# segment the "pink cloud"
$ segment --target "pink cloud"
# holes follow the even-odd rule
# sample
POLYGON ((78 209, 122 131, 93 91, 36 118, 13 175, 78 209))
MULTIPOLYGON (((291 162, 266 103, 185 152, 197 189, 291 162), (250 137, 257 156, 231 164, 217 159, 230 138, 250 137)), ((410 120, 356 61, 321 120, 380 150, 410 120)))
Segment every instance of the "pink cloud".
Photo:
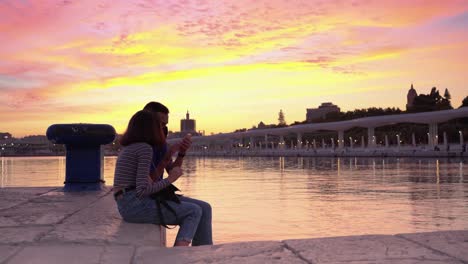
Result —
MULTIPOLYGON (((231 1, 209 0, 165 0, 115 1, 111 0, 51 1, 21 1, 5 0, 0 2, 0 40, 2 44, 0 68, 0 103, 13 114, 17 108, 31 111, 45 107, 49 108, 48 112, 61 112, 65 109, 57 101, 63 98, 70 99, 67 89, 77 84, 88 82, 101 83, 117 77, 132 77, 154 72, 164 72, 168 69, 198 69, 236 65, 277 64, 293 62, 306 63, 340 74, 366 74, 370 67, 359 58, 388 53, 405 54, 441 46, 460 45, 468 40, 465 27, 468 2, 461 0, 446 1, 366 0, 343 1, 263 0, 256 1, 246 0, 231 1), (165 30, 169 36, 153 34, 156 30, 165 30), (166 54, 157 50, 161 47, 168 50, 166 54), (223 52, 229 55, 224 59, 223 52)), ((392 67, 382 62, 381 69, 392 67)))

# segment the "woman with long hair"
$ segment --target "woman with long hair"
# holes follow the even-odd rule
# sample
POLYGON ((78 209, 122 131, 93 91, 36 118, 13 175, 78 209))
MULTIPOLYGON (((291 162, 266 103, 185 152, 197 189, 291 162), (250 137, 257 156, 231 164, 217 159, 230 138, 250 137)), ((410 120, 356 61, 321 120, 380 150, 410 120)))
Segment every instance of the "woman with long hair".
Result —
MULTIPOLYGON (((125 221, 135 223, 145 223, 179 225, 179 229, 174 246, 189 246, 196 232, 202 213, 200 207, 195 204, 170 200, 164 201, 166 206, 159 206, 158 194, 165 193, 182 174, 181 167, 172 167, 167 178, 151 179, 150 170, 154 148, 162 148, 167 142, 158 116, 148 111, 142 110, 134 114, 130 120, 126 131, 119 141, 123 147, 116 162, 114 182, 114 195, 120 214, 125 221)), ((176 144, 169 149, 156 168, 164 168, 171 160, 172 155, 177 151, 178 145, 176 144)))

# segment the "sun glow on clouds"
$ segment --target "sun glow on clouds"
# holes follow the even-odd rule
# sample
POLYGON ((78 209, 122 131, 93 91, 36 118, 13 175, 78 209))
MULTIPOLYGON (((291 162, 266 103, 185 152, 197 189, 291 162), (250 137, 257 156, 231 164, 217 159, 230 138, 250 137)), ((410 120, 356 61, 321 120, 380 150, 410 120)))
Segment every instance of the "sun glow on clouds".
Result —
POLYGON ((114 125, 119 133, 123 131, 131 115, 150 100, 163 101, 171 110, 170 130, 178 131, 179 120, 188 109, 197 120, 197 128, 209 132, 227 132, 254 125, 260 122, 275 123, 280 108, 284 110, 288 122, 305 120, 305 108, 315 107, 323 101, 332 101, 345 110, 374 106, 391 106, 404 107, 406 91, 413 81, 419 92, 427 92, 433 86, 450 89, 454 106, 458 106, 466 93, 464 74, 467 64, 463 58, 467 51, 468 2, 464 1, 375 1, 369 0, 337 1, 210 1, 206 0, 150 1, 68 0, 64 1, 0 1, 0 93, 1 129, 19 136, 30 134, 43 134, 51 123, 80 122, 107 123, 114 125))

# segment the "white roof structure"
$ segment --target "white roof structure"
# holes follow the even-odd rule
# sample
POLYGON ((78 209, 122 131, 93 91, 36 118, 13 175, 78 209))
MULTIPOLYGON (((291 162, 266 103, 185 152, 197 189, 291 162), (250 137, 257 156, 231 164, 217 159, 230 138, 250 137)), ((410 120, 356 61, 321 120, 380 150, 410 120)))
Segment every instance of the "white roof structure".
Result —
MULTIPOLYGON (((228 133, 223 133, 214 135, 193 137, 192 140, 195 143, 202 143, 216 140, 237 139, 254 137, 259 136, 271 135, 284 136, 290 134, 298 134, 317 131, 344 131, 354 127, 373 128, 401 123, 434 124, 445 122, 457 118, 468 117, 468 107, 464 107, 457 109, 416 113, 391 115, 367 117, 344 121, 336 122, 314 123, 305 124, 279 128, 260 129, 250 130, 244 132, 228 133)), ((178 139, 172 139, 168 142, 173 142, 178 139)))

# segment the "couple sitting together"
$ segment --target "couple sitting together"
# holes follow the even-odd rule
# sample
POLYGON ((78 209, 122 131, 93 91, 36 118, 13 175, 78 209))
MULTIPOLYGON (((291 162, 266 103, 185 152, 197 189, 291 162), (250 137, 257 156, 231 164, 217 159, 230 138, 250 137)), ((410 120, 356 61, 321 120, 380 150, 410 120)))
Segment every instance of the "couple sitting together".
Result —
POLYGON ((187 246, 212 245, 211 206, 206 202, 175 194, 178 189, 172 184, 183 174, 181 167, 186 152, 190 147, 192 141, 189 134, 180 142, 171 146, 166 143, 168 117, 169 111, 167 107, 157 102, 150 102, 143 109, 134 114, 130 120, 126 131, 120 139, 122 148, 116 163, 114 183, 114 195, 119 212, 125 221, 135 223, 151 223, 161 225, 179 225, 179 227, 174 246, 187 246), (164 169, 169 174, 163 179, 164 169), (173 162, 172 157, 177 152, 177 158, 173 162))

